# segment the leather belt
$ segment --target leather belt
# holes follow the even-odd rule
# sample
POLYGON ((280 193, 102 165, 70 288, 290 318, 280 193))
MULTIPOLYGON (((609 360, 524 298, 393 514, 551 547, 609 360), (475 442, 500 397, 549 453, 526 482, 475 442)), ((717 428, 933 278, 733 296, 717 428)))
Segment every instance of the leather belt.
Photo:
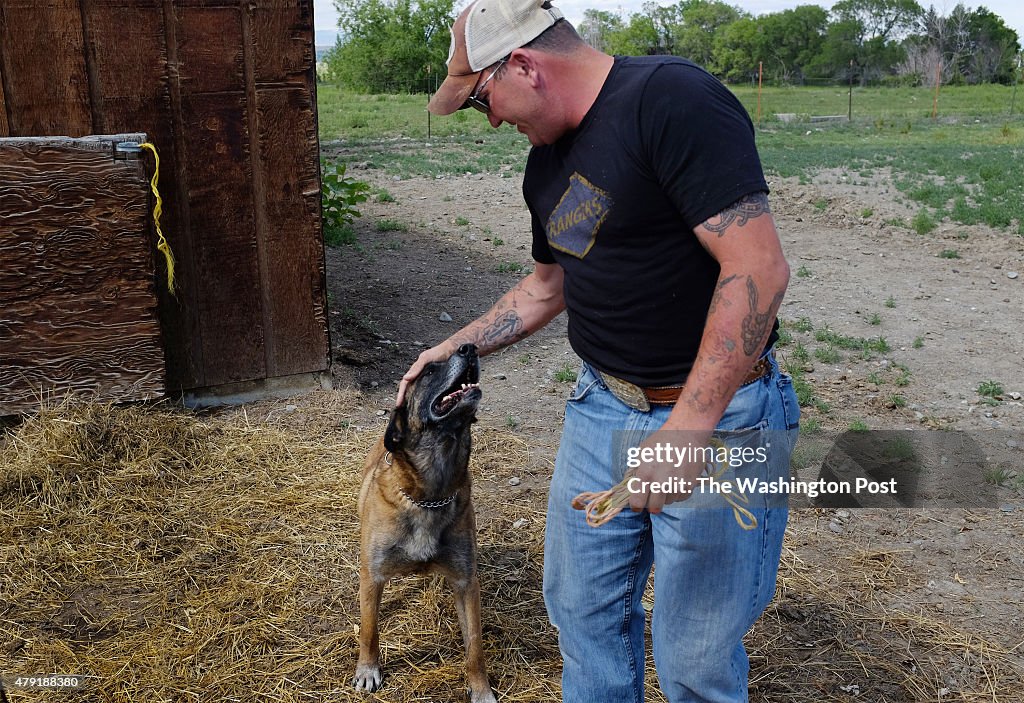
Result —
MULTIPOLYGON (((642 387, 606 373, 599 371, 599 375, 610 391, 621 401, 628 406, 639 411, 648 412, 652 405, 671 405, 676 402, 685 384, 668 386, 648 387, 642 387)), ((774 351, 770 351, 756 362, 741 383, 741 387, 748 385, 766 376, 771 370, 771 361, 774 357, 774 351)))

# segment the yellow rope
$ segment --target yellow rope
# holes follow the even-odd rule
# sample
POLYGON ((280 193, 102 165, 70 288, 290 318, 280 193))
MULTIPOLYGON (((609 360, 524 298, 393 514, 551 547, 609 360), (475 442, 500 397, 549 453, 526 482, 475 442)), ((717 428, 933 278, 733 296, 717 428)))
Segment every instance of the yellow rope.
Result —
POLYGON ((163 234, 160 224, 160 217, 162 213, 162 199, 158 190, 159 166, 160 160, 155 146, 149 142, 140 144, 140 148, 148 149, 153 154, 155 161, 154 173, 150 183, 152 192, 156 198, 153 213, 154 222, 157 234, 157 248, 165 257, 167 269, 167 285, 170 293, 176 296, 174 273, 175 260, 169 245, 163 234))
MULTIPOLYGON (((611 489, 601 492, 584 492, 575 497, 572 502, 572 507, 578 510, 584 510, 588 525, 598 527, 606 523, 625 508, 629 502, 630 492, 628 488, 629 480, 634 477, 631 469, 625 475, 622 481, 611 489)), ((744 506, 749 504, 749 497, 741 493, 723 492, 722 496, 732 509, 736 521, 743 530, 754 530, 758 523, 756 517, 744 506)), ((718 461, 714 471, 707 474, 713 479, 717 479, 728 469, 725 461, 718 461)), ((725 448, 725 444, 717 438, 711 437, 710 444, 717 448, 725 448)))

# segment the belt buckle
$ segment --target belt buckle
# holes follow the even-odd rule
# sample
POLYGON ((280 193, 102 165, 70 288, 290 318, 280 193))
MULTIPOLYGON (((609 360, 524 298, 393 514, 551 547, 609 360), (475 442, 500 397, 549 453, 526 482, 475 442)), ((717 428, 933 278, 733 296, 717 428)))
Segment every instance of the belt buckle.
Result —
POLYGON ((603 372, 599 372, 600 377, 608 388, 621 402, 635 410, 642 412, 649 412, 652 406, 642 388, 634 384, 612 376, 603 372))

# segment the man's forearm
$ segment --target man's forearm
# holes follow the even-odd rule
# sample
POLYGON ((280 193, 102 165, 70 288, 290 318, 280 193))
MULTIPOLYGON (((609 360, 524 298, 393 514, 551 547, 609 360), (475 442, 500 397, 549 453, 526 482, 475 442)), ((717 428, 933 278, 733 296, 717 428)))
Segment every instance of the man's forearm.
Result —
POLYGON ((776 266, 760 271, 756 275, 723 272, 711 303, 699 352, 679 399, 666 428, 710 431, 717 425, 736 390, 760 354, 770 334, 788 282, 788 267, 783 260, 776 266))
POLYGON ((524 339, 544 326, 565 308, 560 289, 553 291, 539 283, 535 274, 531 273, 503 296, 489 311, 451 336, 442 344, 448 346, 453 350, 466 343, 475 344, 480 355, 485 355, 524 339))

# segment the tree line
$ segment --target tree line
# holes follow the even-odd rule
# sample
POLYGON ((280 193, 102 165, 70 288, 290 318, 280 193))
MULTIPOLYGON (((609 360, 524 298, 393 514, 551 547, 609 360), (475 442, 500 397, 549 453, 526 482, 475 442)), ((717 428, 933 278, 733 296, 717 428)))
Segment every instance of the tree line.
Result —
MULTIPOLYGON (((932 5, 926 10, 914 0, 841 0, 829 11, 817 5, 803 5, 783 11, 756 16, 718 0, 684 0, 664 8, 648 1, 640 11, 625 15, 588 8, 577 28, 587 43, 610 54, 683 56, 701 65, 726 82, 756 80, 760 71, 767 83, 796 84, 856 81, 860 84, 907 85, 1014 83, 1020 74, 1021 50, 1018 34, 987 8, 972 9, 959 4, 945 16, 932 5)), ((353 90, 370 93, 431 91, 444 77, 450 38, 448 28, 456 16, 454 0, 333 0, 339 12, 339 40, 326 59, 326 76, 353 90)))

